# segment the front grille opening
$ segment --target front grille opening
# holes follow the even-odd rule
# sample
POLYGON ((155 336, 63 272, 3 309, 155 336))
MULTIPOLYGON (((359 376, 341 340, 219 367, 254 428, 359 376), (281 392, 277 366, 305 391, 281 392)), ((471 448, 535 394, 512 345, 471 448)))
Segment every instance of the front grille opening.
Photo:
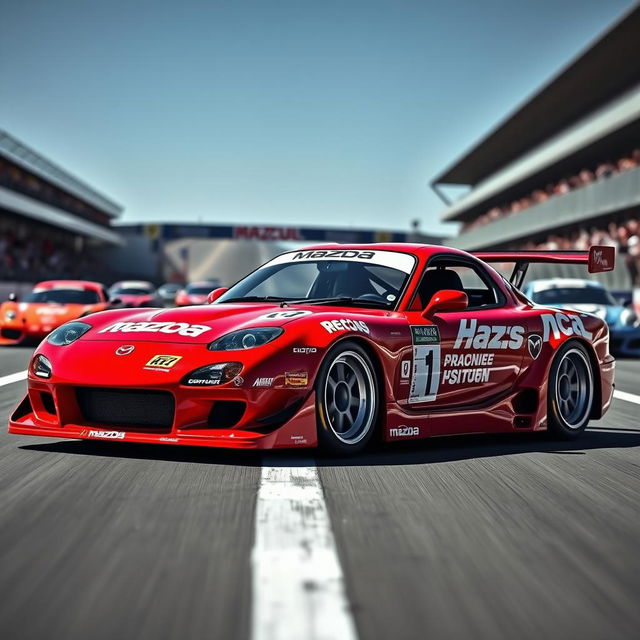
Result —
POLYGON ((53 397, 51 393, 47 392, 40 392, 40 398, 43 406, 46 412, 52 415, 56 415, 56 409, 53 397))
POLYGON ((168 431, 172 427, 175 410, 175 400, 171 393, 164 391, 148 391, 119 389, 83 388, 79 387, 76 392, 79 407, 85 421, 105 425, 139 428, 168 431))
POLYGON ((213 405, 208 417, 208 426, 211 428, 232 428, 240 421, 245 412, 246 404, 240 401, 216 401, 213 405))
POLYGON ((19 339, 23 333, 19 329, 5 328, 0 329, 0 334, 3 338, 13 340, 19 339))

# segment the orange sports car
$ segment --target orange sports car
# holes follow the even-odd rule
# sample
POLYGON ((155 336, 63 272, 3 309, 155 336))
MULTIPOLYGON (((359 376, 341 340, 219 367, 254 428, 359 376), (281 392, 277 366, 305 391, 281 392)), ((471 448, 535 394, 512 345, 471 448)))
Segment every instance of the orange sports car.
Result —
POLYGON ((109 298, 103 285, 96 282, 73 280, 53 280, 38 283, 30 294, 21 302, 13 293, 8 300, 0 305, 0 345, 14 345, 29 341, 40 340, 64 323, 92 313, 110 308, 109 298))

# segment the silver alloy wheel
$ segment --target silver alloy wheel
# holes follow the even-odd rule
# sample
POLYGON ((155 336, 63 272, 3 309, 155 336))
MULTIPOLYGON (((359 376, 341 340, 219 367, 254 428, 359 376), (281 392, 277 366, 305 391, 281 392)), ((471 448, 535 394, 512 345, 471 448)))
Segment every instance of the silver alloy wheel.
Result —
POLYGON ((328 425, 336 437, 343 443, 352 445, 361 441, 371 429, 376 416, 377 393, 373 375, 369 365, 359 353, 352 351, 344 351, 335 357, 327 372, 324 389, 324 406, 328 425))
POLYGON ((555 391, 558 413, 568 428, 575 429, 581 428, 585 420, 590 415, 593 396, 593 381, 591 367, 586 356, 580 349, 570 349, 562 357, 557 370, 555 385, 555 391))

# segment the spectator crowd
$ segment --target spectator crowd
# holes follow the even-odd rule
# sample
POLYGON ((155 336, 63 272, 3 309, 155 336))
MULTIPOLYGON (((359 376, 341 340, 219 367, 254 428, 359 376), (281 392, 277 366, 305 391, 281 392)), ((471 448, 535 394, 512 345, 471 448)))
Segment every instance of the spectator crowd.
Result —
POLYGON ((640 166, 640 149, 638 148, 613 162, 607 161, 599 164, 594 168, 584 168, 577 174, 564 178, 557 182, 548 184, 544 189, 537 189, 531 193, 521 198, 503 206, 496 206, 473 220, 463 224, 460 231, 462 233, 467 232, 504 217, 517 214, 532 206, 546 201, 553 197, 567 193, 592 183, 633 169, 640 166))
POLYGON ((629 275, 631 286, 640 286, 640 221, 635 217, 628 217, 615 221, 611 221, 600 226, 594 225, 588 229, 582 228, 560 234, 559 233, 551 234, 542 242, 528 242, 515 248, 525 250, 588 250, 591 245, 607 245, 616 247, 617 261, 624 262, 629 275))
POLYGON ((0 214, 0 281, 24 281, 41 280, 53 278, 88 279, 109 279, 110 274, 105 273, 105 269, 96 258, 94 249, 88 247, 81 237, 21 218, 0 214))

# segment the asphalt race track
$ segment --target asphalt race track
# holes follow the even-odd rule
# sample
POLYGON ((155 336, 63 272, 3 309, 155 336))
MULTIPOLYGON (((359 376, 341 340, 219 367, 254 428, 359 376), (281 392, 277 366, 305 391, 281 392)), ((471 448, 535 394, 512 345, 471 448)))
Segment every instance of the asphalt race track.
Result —
MULTIPOLYGON (((352 619, 358 639, 451 638, 511 639, 516 638, 636 638, 640 624, 640 404, 616 398, 610 412, 576 443, 558 443, 531 436, 449 438, 382 448, 353 460, 316 459, 352 619)), ((25 381, 0 385, 0 639, 79 639, 250 638, 253 611, 251 554, 263 459, 252 453, 9 436, 6 432, 7 417, 24 392, 25 381)), ((618 361, 617 390, 640 395, 640 361, 618 361)), ((32 350, 27 348, 5 348, 0 351, 0 378, 25 369, 32 350)), ((285 468, 308 464, 299 452, 269 454, 268 465, 285 468)), ((306 615, 305 611, 284 611, 281 617, 306 615)))

